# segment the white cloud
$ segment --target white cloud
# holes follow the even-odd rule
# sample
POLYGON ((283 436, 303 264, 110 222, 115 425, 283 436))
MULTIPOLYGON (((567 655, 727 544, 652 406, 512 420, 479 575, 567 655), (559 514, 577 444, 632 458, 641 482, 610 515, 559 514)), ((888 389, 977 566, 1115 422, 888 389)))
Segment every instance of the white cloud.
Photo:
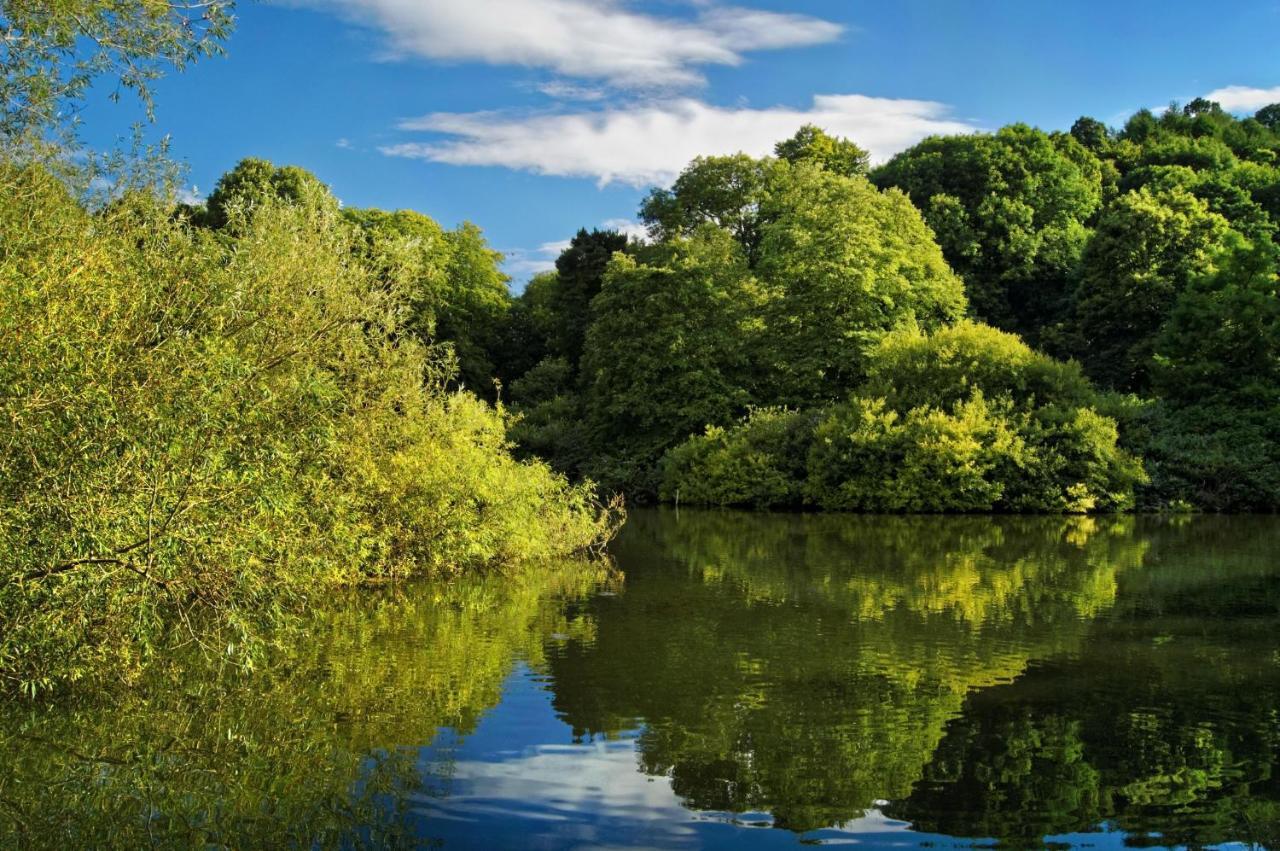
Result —
POLYGON ((555 261, 563 251, 570 246, 570 239, 551 242, 547 242, 534 249, 509 249, 503 252, 505 257, 504 269, 513 279, 520 280, 527 279, 541 273, 555 271, 555 261))
POLYGON ((604 221, 601 226, 603 229, 616 231, 634 240, 646 240, 648 236, 648 230, 646 226, 630 219, 620 218, 614 218, 604 221))
MULTIPOLYGON (((504 252, 505 260, 504 269, 520 285, 537 274, 554 271, 555 261, 563 251, 570 247, 571 240, 566 239, 544 243, 535 249, 509 249, 504 252)), ((617 231, 637 240, 646 239, 648 235, 647 228, 642 224, 633 220, 624 218, 611 218, 599 224, 600 229, 617 231)))
POLYGON ((562 80, 554 80, 538 84, 536 90, 549 97, 562 100, 598 101, 603 99, 609 94, 604 88, 596 86, 582 86, 562 80))
POLYGON ((795 47, 831 42, 843 32, 841 25, 808 16, 699 3, 693 18, 642 13, 623 0, 362 0, 294 0, 333 9, 354 22, 384 31, 395 54, 445 61, 469 61, 547 69, 565 77, 598 79, 623 88, 683 87, 704 81, 698 65, 739 65, 748 51, 795 47))
POLYGON ((403 122, 400 129, 429 132, 451 138, 381 147, 384 154, 458 165, 497 166, 555 176, 595 178, 602 186, 615 181, 638 186, 669 183, 690 160, 699 155, 719 155, 743 152, 758 156, 769 153, 776 142, 792 135, 802 124, 813 123, 834 134, 851 138, 880 161, 931 134, 973 132, 974 125, 949 117, 949 108, 937 102, 849 95, 819 95, 809 109, 718 107, 693 99, 675 99, 601 111, 522 115, 497 112, 437 113, 403 122))
POLYGON ((353 146, 349 139, 344 137, 339 139, 335 142, 335 146, 341 149, 349 149, 353 146))
POLYGON ((1252 112, 1274 103, 1280 103, 1280 86, 1267 89, 1235 85, 1217 89, 1203 96, 1207 99, 1219 103, 1224 110, 1231 112, 1252 112))

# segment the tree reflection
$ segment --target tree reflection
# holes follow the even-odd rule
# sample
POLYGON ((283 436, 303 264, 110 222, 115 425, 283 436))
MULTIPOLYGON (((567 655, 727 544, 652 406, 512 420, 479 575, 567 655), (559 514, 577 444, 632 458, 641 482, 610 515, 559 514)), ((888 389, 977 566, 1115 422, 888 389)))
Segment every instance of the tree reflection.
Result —
POLYGON ((419 840, 403 833, 398 813, 419 786, 418 751, 445 725, 467 734, 483 712, 499 701, 503 681, 518 658, 540 664, 545 640, 553 631, 573 635, 585 627, 564 617, 564 601, 584 595, 606 576, 599 565, 570 564, 528 573, 440 585, 414 585, 372 601, 368 593, 350 596, 287 637, 268 665, 248 676, 208 661, 198 648, 133 689, 75 706, 8 706, 0 727, 0 847, 310 847, 410 845, 419 840))
POLYGON ((692 808, 738 812, 768 810, 780 827, 803 831, 855 819, 878 800, 905 797, 926 768, 950 718, 959 713, 968 691, 1014 680, 1031 660, 1077 648, 1091 618, 1114 602, 1118 573, 1140 563, 1147 547, 1128 519, 879 518, 824 516, 742 516, 721 512, 637 515, 616 546, 620 564, 630 565, 625 595, 590 603, 598 629, 593 644, 571 643, 549 662, 555 681, 556 707, 580 735, 611 735, 644 721, 639 754, 643 771, 671 776, 674 789, 692 808))

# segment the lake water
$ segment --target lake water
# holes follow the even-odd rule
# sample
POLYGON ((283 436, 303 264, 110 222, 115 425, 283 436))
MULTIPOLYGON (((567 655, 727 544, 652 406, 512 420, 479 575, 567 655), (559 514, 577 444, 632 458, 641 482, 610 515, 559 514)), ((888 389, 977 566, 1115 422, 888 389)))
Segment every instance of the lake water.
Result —
POLYGON ((908 847, 1083 845, 1100 848, 1280 844, 1280 518, 901 518, 635 511, 613 548, 614 568, 569 564, 515 581, 505 578, 353 596, 310 624, 270 665, 249 677, 193 662, 161 673, 112 701, 57 711, 11 710, 0 734, 0 755, 11 768, 0 784, 0 835, 32 845, 407 845, 452 848, 791 848, 813 844, 908 847))

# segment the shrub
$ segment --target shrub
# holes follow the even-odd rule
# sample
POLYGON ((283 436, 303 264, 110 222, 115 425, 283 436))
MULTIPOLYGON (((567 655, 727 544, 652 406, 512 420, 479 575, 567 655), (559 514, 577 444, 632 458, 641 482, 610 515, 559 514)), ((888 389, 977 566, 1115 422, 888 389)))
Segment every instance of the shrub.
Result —
POLYGON ((669 451, 664 458, 661 498, 666 501, 686 501, 693 504, 763 508, 797 507, 801 504, 807 452, 813 429, 813 416, 774 407, 754 410, 737 425, 729 429, 709 425, 704 434, 693 437, 669 451))

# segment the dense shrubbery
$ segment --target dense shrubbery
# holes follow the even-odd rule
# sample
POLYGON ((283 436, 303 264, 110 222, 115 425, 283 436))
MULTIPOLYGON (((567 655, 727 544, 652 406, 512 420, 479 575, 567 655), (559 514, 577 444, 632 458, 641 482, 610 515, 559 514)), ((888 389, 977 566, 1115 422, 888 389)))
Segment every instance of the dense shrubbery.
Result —
POLYGON ((708 505, 768 508, 799 505, 802 500, 808 453, 813 434, 813 415, 776 408, 754 409, 739 423, 731 427, 709 426, 704 434, 695 436, 670 450, 663 459, 663 482, 659 496, 666 501, 708 505))
POLYGON ((452 361, 401 327, 411 308, 412 264, 387 263, 376 269, 358 259, 355 229, 344 223, 331 196, 314 178, 292 184, 298 191, 225 206, 219 233, 198 226, 149 193, 127 194, 100 212, 89 212, 44 168, 7 165, 0 172, 0 388, 0 550, 6 554, 0 588, 0 688, 32 692, 104 673, 129 677, 156 648, 192 640, 217 643, 239 657, 251 652, 261 625, 337 586, 386 577, 449 573, 563 554, 600 542, 607 522, 587 486, 570 487, 540 463, 519 463, 508 455, 505 415, 471 396, 445 389, 452 361))
POLYGON ((826 509, 869 511, 993 511, 1074 512, 1131 508, 1134 486, 1144 478, 1139 461, 1117 447, 1117 423, 1096 410, 1096 395, 1077 367, 1034 352, 1013 335, 968 322, 927 334, 911 328, 891 333, 868 355, 867 380, 848 401, 831 406, 818 416, 760 411, 732 430, 712 429, 672 450, 667 457, 663 495, 706 504, 773 506, 816 505, 826 509))

